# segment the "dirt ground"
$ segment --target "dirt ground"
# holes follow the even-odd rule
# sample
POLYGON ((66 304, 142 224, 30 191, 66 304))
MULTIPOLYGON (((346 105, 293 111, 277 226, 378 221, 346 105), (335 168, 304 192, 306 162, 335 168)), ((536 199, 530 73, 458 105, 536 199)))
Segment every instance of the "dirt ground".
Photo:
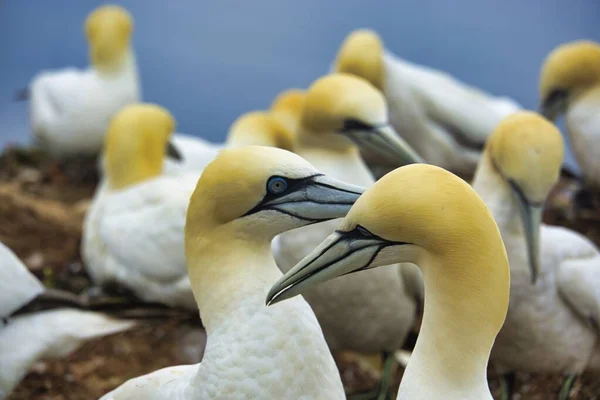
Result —
MULTIPOLYGON (((65 289, 80 294, 91 286, 82 264, 79 253, 82 221, 97 182, 93 160, 58 166, 36 151, 8 148, 0 157, 0 240, 14 250, 30 269, 50 287, 65 289)), ((66 359, 38 362, 8 399, 80 400, 96 398, 131 378, 171 365, 196 363, 201 359, 206 337, 199 321, 166 318, 152 321, 140 321, 137 327, 127 332, 87 343, 66 359)), ((573 208, 573 199, 579 185, 573 178, 564 177, 550 197, 544 220, 549 223, 567 226, 585 234, 600 245, 600 213, 592 210, 573 208)), ((336 359, 347 391, 369 390, 377 383, 377 370, 370 364, 352 354, 337 354, 336 359)), ((555 398, 562 380, 562 376, 542 376, 519 374, 513 399, 544 399, 555 398)), ((576 380, 571 399, 600 399, 600 384, 588 376, 576 380)), ((500 398, 499 380, 490 372, 490 385, 495 398, 500 398)), ((403 371, 400 367, 396 375, 396 388, 403 371)))

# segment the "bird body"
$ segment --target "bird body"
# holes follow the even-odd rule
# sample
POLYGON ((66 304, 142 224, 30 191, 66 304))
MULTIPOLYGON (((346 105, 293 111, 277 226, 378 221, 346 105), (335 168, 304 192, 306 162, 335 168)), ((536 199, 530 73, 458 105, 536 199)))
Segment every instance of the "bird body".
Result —
POLYGON ((70 68, 54 72, 42 72, 33 79, 29 87, 30 97, 30 116, 32 129, 39 145, 57 158, 63 158, 79 155, 95 155, 101 150, 105 133, 112 116, 124 106, 138 101, 140 97, 140 88, 136 61, 134 53, 130 46, 130 36, 133 29, 131 16, 123 9, 116 6, 102 6, 91 13, 86 22, 86 32, 90 47, 91 66, 85 70, 70 68))
POLYGON ((368 80, 384 93, 389 106, 390 121, 398 133, 428 162, 463 175, 469 176, 473 174, 486 139, 498 122, 504 117, 520 108, 512 99, 492 96, 476 88, 459 81, 447 73, 408 62, 385 50, 382 41, 375 32, 367 30, 358 30, 351 33, 342 44, 335 63, 335 71, 354 74, 368 80))
POLYGON ((27 305, 46 291, 45 287, 32 275, 18 258, 4 245, 0 242, 0 308, 2 321, 0 327, 0 398, 7 396, 26 374, 31 366, 38 360, 43 359, 64 357, 76 349, 87 340, 123 331, 133 326, 132 322, 114 320, 98 313, 62 308, 11 316, 15 311, 27 305))
POLYGON ((97 190, 84 222, 84 232, 82 242, 82 254, 87 268, 94 282, 104 286, 115 283, 130 289, 143 300, 196 309, 186 270, 183 249, 183 230, 188 202, 199 173, 161 175, 170 137, 174 127, 174 119, 165 109, 150 104, 130 105, 115 116, 107 133, 104 155, 105 177, 97 190))
POLYGON ((589 368, 592 359, 599 356, 598 327, 600 304, 600 253, 587 238, 568 229, 541 224, 541 214, 523 210, 540 209, 547 194, 558 179, 563 157, 563 140, 556 127, 537 114, 530 112, 520 112, 508 118, 499 125, 491 137, 474 179, 473 186, 488 206, 498 225, 507 251, 511 272, 511 296, 508 314, 504 325, 497 338, 492 354, 492 360, 500 371, 506 373, 518 371, 528 372, 578 374, 589 368), (530 256, 537 251, 539 256, 530 256))
POLYGON ((363 190, 328 178, 301 158, 286 151, 264 147, 249 146, 244 148, 224 150, 204 171, 190 200, 185 230, 186 258, 192 288, 206 328, 208 339, 202 362, 193 366, 171 367, 131 380, 102 398, 106 400, 146 399, 247 399, 251 398, 304 399, 345 399, 343 387, 334 361, 328 349, 320 327, 309 305, 301 297, 281 308, 265 306, 265 297, 270 287, 281 275, 271 253, 270 243, 274 236, 286 230, 343 215, 363 190))

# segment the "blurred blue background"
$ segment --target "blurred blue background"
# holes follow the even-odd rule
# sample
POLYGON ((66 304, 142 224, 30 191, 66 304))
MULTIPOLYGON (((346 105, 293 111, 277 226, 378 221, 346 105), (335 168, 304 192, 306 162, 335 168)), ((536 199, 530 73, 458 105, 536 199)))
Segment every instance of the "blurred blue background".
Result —
MULTIPOLYGON (((382 1, 346 0, 342 1, 304 0, 299 1, 263 0, 255 1, 130 0, 116 2, 127 8, 135 18, 134 44, 141 73, 144 100, 159 103, 172 111, 178 120, 178 130, 219 141, 235 118, 242 112, 267 107, 278 92, 289 87, 305 87, 327 70, 341 42, 349 31, 361 27, 372 27, 381 34, 387 47, 401 57, 447 71, 464 81, 496 94, 511 96, 528 109, 536 107, 538 73, 543 57, 558 44, 580 38, 600 39, 600 3, 596 0, 515 0, 493 1, 470 0, 447 2, 430 0, 382 1)), ((87 0, 0 0, 0 142, 27 142, 29 138, 27 104, 11 102, 14 91, 25 86, 38 70, 73 66, 86 67, 87 50, 82 28, 83 20, 92 9, 106 2, 87 0)))

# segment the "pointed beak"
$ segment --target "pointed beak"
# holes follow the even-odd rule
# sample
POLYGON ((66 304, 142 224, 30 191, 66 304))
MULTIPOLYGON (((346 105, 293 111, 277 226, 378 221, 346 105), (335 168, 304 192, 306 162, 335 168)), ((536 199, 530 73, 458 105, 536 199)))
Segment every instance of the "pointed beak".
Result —
POLYGON ((370 268, 378 253, 384 248, 392 244, 376 237, 372 238, 358 238, 351 232, 342 232, 336 231, 275 283, 270 290, 266 299, 266 304, 271 305, 295 296, 320 283, 328 281, 340 276, 370 268))
POLYGON ((543 208, 543 204, 534 204, 530 203, 517 186, 511 183, 511 186, 518 201, 522 223, 524 230, 528 257, 528 261, 531 274, 531 283, 534 284, 536 283, 539 271, 540 255, 540 229, 542 220, 543 208))
POLYGON ((367 151, 375 153, 383 157, 389 162, 398 164, 398 166, 415 163, 424 163, 424 161, 420 156, 407 142, 402 139, 392 127, 389 125, 379 126, 367 131, 365 130, 351 130, 345 134, 360 147, 367 151))
POLYGON ((167 141, 166 156, 170 158, 179 161, 183 161, 183 159, 182 155, 175 145, 170 141, 168 143, 167 141))
POLYGON ((245 215, 250 215, 265 210, 274 210, 304 221, 308 224, 316 223, 338 218, 344 217, 355 202, 366 189, 319 174, 301 180, 287 194, 270 199, 264 199, 245 215))

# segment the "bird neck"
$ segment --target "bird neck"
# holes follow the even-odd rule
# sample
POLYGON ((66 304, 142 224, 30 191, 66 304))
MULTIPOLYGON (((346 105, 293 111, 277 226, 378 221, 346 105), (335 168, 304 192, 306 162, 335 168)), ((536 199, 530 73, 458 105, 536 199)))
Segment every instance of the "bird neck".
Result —
POLYGON ((488 360, 495 339, 504 322, 508 306, 510 278, 507 259, 503 244, 496 229, 493 240, 482 238, 470 238, 463 248, 455 248, 441 255, 425 252, 417 262, 423 273, 425 288, 424 314, 420 334, 401 385, 399 398, 410 398, 416 394, 421 398, 459 398, 472 399, 491 398, 486 377, 488 360), (429 395, 423 396, 424 391, 429 395))
POLYGON ((501 232, 510 232, 516 234, 523 234, 523 228, 519 212, 519 207, 514 196, 511 191, 510 187, 494 166, 490 154, 486 151, 481 158, 476 171, 472 184, 473 189, 478 193, 491 212, 501 232))
POLYGON ((186 256, 189 276, 193 293, 200 311, 203 323, 208 333, 229 322, 247 318, 266 308, 265 301, 268 290, 281 274, 271 254, 270 241, 262 237, 239 236, 232 228, 220 227, 199 238, 189 238, 186 234, 186 256))
POLYGON ((138 73, 136 58, 135 54, 131 48, 128 48, 118 60, 109 64, 97 64, 93 66, 98 76, 105 78, 125 77, 137 79, 138 73))
POLYGON ((119 190, 160 176, 162 172, 164 155, 157 154, 148 158, 148 154, 141 154, 135 151, 118 152, 106 158, 105 168, 108 185, 111 190, 119 190))
POLYGON ((306 138, 299 138, 294 145, 294 151, 309 162, 323 173, 336 179, 357 185, 369 186, 375 182, 375 179, 367 166, 362 159, 359 149, 346 138, 339 138, 346 141, 343 145, 335 142, 335 139, 329 139, 329 143, 310 137, 306 138))

